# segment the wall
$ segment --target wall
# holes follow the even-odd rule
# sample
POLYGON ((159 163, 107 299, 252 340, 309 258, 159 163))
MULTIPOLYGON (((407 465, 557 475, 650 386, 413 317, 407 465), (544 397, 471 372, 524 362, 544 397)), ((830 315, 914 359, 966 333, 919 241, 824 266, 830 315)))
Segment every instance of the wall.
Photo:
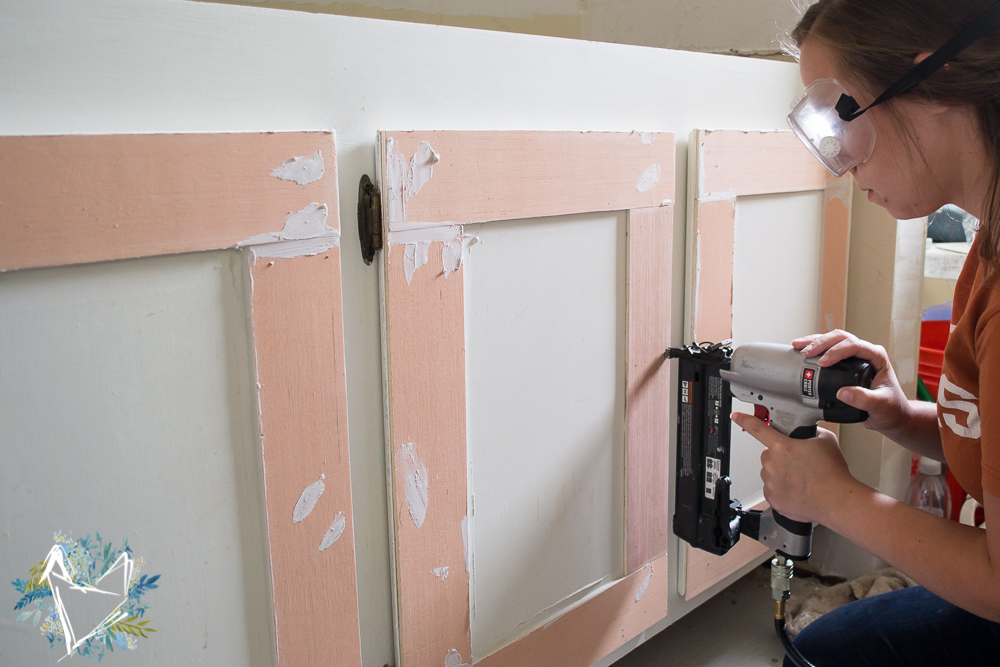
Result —
POLYGON ((364 0, 358 3, 334 0, 198 0, 342 15, 465 27, 705 52, 773 56, 781 51, 776 38, 796 23, 797 7, 807 0, 717 0, 693 2, 689 0, 509 0, 502 2, 491 0, 364 0))
MULTIPOLYGON (((363 264, 357 237, 351 233, 356 213, 355 193, 362 173, 373 174, 376 130, 404 128, 671 131, 678 137, 675 220, 685 220, 687 138, 693 127, 783 129, 789 101, 801 91, 795 64, 530 36, 173 0, 0 0, 0 133, 10 135, 175 132, 334 130, 337 138, 343 236, 343 285, 351 458, 363 655, 366 667, 393 663, 377 277, 376 267, 363 264)), ((684 224, 675 225, 674 250, 673 343, 681 342, 684 272, 684 224)), ((691 610, 671 587, 669 623, 691 610)), ((892 262, 892 249, 879 246, 870 261, 892 262)), ((677 539, 671 539, 671 554, 677 554, 677 539)))

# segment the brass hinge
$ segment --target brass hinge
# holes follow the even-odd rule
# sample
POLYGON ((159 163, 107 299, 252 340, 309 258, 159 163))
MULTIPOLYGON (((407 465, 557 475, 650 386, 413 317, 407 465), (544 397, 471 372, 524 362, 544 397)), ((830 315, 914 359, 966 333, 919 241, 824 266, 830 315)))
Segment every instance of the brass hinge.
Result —
POLYGON ((380 194, 377 188, 368 175, 364 174, 361 178, 359 185, 358 208, 358 228, 362 255, 366 266, 371 264, 376 251, 383 248, 380 194))

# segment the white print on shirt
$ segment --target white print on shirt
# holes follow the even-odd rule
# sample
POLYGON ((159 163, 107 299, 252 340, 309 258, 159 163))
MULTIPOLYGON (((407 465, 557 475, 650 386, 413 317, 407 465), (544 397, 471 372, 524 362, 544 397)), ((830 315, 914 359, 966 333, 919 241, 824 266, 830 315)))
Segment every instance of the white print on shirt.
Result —
POLYGON ((940 408, 960 411, 967 414, 966 426, 964 427, 959 424, 954 414, 942 413, 944 422, 954 433, 963 438, 977 439, 981 438, 980 417, 977 405, 969 401, 978 401, 978 397, 949 381, 946 376, 942 373, 937 401, 940 408), (967 400, 946 400, 945 391, 967 400))

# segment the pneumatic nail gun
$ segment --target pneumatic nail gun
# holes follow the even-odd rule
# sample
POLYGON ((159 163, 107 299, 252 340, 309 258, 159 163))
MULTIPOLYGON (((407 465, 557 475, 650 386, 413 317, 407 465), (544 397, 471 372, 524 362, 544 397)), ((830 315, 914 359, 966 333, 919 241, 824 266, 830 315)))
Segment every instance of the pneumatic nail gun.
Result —
POLYGON ((818 365, 818 358, 808 358, 788 345, 752 342, 733 349, 727 342, 689 346, 667 349, 666 357, 680 359, 677 426, 677 459, 673 532, 696 548, 721 556, 734 546, 742 534, 775 550, 779 555, 794 560, 805 560, 811 553, 813 524, 789 519, 769 508, 765 511, 745 510, 739 501, 730 497, 730 417, 733 397, 755 405, 755 414, 783 434, 799 440, 817 437, 817 422, 856 423, 865 421, 869 415, 836 399, 839 388, 851 386, 870 387, 876 371, 871 363, 855 357, 824 368, 818 365))

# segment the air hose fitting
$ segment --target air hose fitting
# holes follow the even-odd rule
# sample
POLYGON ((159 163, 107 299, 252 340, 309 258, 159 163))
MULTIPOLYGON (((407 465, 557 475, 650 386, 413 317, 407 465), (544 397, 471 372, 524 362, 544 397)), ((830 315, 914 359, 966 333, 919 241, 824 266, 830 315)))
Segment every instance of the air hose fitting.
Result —
POLYGON ((793 575, 793 564, 791 560, 777 553, 771 562, 771 580, 772 596, 775 602, 774 623, 778 638, 788 658, 798 667, 815 667, 812 663, 805 659, 791 641, 785 629, 785 607, 791 591, 791 582, 793 575))

